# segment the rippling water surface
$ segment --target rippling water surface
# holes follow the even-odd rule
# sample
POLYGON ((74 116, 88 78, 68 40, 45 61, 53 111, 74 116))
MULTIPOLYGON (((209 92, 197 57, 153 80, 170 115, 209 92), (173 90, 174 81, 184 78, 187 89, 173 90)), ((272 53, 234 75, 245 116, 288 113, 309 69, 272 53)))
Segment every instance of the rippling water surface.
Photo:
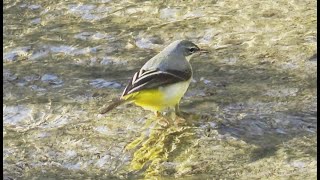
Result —
POLYGON ((111 0, 77 1, 22 1, 4 0, 3 104, 4 142, 3 151, 4 179, 136 179, 140 178, 187 179, 316 179, 317 86, 316 79, 317 69, 316 40, 316 0, 264 1, 229 0, 203 1, 115 1, 111 0), (184 125, 161 127, 151 113, 138 107, 127 105, 121 106, 109 114, 99 115, 98 110, 113 98, 119 96, 132 75, 141 65, 171 42, 178 39, 188 39, 208 49, 211 53, 193 58, 194 79, 181 103, 181 109, 189 114, 184 125))

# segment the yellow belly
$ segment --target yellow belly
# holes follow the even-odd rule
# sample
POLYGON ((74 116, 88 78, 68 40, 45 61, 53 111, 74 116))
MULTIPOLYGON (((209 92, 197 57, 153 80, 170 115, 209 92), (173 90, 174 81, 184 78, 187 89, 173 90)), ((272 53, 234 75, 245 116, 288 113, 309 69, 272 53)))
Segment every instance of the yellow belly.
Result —
POLYGON ((127 95, 122 98, 127 99, 129 99, 137 105, 147 110, 156 111, 161 111, 166 109, 167 108, 174 108, 180 101, 183 96, 187 90, 190 83, 190 79, 189 81, 181 82, 156 89, 142 90, 138 92, 127 95))

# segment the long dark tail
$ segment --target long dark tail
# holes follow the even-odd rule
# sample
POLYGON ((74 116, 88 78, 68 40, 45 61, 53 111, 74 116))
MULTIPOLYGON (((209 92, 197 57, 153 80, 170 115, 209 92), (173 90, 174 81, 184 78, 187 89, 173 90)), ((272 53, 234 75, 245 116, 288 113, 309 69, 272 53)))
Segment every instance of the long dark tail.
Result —
POLYGON ((101 108, 100 110, 100 114, 104 114, 110 111, 116 107, 126 102, 126 100, 120 99, 115 99, 109 106, 101 108))

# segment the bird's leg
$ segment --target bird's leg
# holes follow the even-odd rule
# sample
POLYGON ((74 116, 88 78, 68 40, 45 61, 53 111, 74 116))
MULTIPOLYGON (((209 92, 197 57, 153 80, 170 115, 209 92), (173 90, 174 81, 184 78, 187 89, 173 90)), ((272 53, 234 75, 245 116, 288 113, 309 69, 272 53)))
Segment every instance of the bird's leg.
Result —
POLYGON ((171 118, 174 122, 175 125, 184 124, 186 121, 187 120, 183 118, 182 115, 183 115, 180 110, 179 106, 179 102, 175 107, 175 111, 171 113, 171 118))
POLYGON ((156 117, 160 117, 161 113, 158 111, 156 111, 154 112, 156 117))
POLYGON ((179 104, 178 102, 175 106, 175 111, 176 115, 181 115, 179 104))

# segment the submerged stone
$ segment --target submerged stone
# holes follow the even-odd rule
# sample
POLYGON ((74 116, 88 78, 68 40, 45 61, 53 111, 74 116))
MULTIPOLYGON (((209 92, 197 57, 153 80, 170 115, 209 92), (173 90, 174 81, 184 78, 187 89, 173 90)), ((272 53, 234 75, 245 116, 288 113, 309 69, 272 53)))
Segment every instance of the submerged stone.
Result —
POLYGON ((30 119, 31 114, 32 110, 28 108, 27 107, 22 105, 17 105, 19 106, 8 106, 3 108, 3 120, 4 124, 7 124, 16 125, 19 123, 28 119, 30 119))
POLYGON ((58 78, 59 77, 53 74, 44 74, 41 78, 42 81, 44 82, 48 82, 49 84, 56 85, 60 85, 64 82, 62 80, 58 78))
POLYGON ((103 79, 94 79, 96 80, 92 80, 90 81, 90 85, 91 85, 96 88, 117 88, 117 89, 122 87, 123 86, 119 83, 115 82, 107 81, 103 79))
POLYGON ((14 61, 19 60, 17 59, 21 56, 26 56, 28 55, 30 50, 31 50, 31 46, 24 46, 22 47, 18 47, 11 50, 10 51, 3 54, 3 60, 6 61, 14 61))
POLYGON ((3 80, 12 81, 17 79, 17 76, 8 70, 7 69, 3 69, 3 80))

